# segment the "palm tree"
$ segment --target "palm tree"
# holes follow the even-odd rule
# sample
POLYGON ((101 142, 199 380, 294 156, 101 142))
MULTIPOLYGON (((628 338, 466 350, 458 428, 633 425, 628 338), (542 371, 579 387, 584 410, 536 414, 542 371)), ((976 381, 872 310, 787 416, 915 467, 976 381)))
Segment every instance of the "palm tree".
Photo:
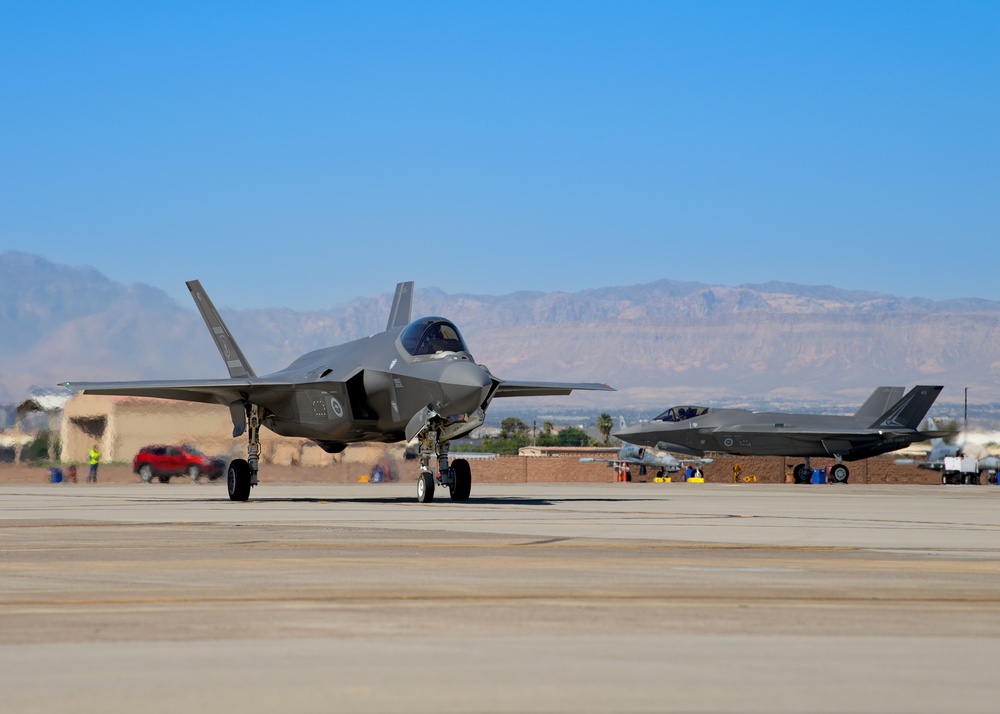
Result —
POLYGON ((606 413, 601 413, 598 418, 596 425, 601 435, 604 444, 607 445, 610 438, 612 427, 613 429, 613 422, 611 416, 606 413))

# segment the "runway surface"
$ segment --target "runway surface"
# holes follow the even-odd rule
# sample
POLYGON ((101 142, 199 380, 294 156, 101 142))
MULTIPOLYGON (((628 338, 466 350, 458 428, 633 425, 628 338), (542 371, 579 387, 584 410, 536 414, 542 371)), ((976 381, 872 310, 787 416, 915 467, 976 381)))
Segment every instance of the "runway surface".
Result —
POLYGON ((470 502, 416 504, 412 484, 259 486, 247 504, 231 503, 219 483, 207 485, 0 486, 0 697, 9 712, 172 712, 216 708, 244 712, 662 712, 995 712, 1000 700, 1000 487, 655 484, 475 484, 470 502))

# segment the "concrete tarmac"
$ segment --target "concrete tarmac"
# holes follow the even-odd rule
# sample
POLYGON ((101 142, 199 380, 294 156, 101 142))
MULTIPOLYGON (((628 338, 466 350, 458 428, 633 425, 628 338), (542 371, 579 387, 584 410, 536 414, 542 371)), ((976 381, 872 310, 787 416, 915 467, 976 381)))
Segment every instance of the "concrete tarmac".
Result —
POLYGON ((434 504, 416 504, 413 484, 260 485, 247 503, 229 503, 223 485, 0 485, 0 710, 7 712, 162 712, 224 710, 247 712, 995 712, 1000 704, 1000 487, 659 484, 474 484, 471 501, 455 505, 440 490, 434 504))

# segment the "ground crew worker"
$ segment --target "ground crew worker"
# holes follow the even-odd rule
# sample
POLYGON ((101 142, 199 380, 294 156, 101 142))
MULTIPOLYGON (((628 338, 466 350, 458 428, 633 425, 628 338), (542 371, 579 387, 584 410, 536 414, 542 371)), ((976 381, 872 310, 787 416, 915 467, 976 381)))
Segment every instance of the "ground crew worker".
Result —
POLYGON ((96 443, 88 453, 90 466, 87 479, 87 483, 97 483, 97 475, 100 458, 100 453, 96 445, 96 443))

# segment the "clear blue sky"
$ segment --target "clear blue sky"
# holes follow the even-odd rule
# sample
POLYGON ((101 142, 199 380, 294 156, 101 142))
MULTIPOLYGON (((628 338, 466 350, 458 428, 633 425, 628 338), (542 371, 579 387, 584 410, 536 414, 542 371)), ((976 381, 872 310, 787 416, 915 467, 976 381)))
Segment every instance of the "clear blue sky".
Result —
POLYGON ((521 289, 566 291, 675 278, 734 285, 776 279, 939 298, 966 296, 1000 298, 1000 2, 454 2, 244 2, 30 2, 5 4, 0 29, 0 248, 34 252, 61 263, 93 265, 114 280, 154 284, 187 304, 183 280, 199 277, 219 305, 313 309, 387 290, 404 278, 451 292, 499 294, 521 289))

